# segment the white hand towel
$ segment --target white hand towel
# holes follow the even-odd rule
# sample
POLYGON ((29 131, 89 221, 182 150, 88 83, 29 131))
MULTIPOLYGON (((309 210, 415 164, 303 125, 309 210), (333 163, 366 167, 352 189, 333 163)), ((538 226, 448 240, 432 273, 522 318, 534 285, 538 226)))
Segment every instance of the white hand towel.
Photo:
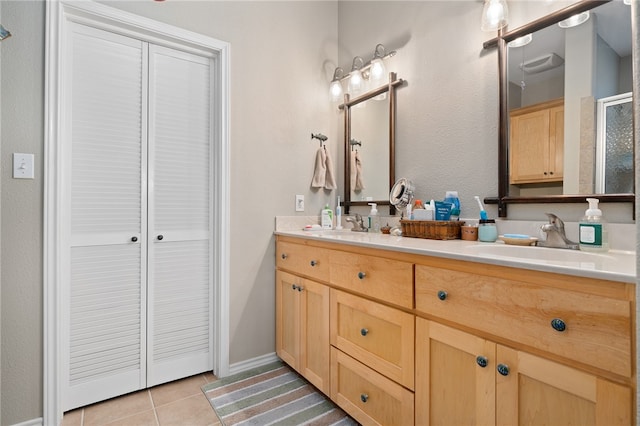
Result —
POLYGON ((360 191, 365 189, 363 178, 362 167, 361 159, 358 151, 356 149, 355 156, 352 152, 352 156, 354 159, 353 164, 355 165, 354 170, 355 168, 355 183, 353 187, 355 191, 360 191))
POLYGON ((321 188, 325 186, 326 178, 326 152, 322 147, 317 150, 314 169, 314 173, 311 185, 312 188, 321 188))
POLYGON ((325 163, 326 175, 324 187, 325 189, 332 190, 337 188, 335 177, 333 170, 332 158, 325 146, 325 163))

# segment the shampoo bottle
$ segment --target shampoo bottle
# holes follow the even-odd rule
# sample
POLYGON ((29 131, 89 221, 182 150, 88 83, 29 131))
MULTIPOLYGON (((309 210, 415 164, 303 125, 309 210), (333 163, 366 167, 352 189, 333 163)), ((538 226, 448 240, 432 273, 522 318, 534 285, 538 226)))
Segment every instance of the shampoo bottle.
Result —
POLYGON ((322 211, 321 214, 321 225, 322 229, 329 229, 329 230, 333 228, 333 213, 331 209, 327 203, 325 207, 322 211))
POLYGON ((372 232, 379 233, 380 231, 380 219, 378 215, 377 204, 375 203, 367 203, 372 206, 368 218, 369 231, 372 232))
POLYGON ((343 228, 341 224, 341 217, 342 215, 340 201, 340 196, 338 196, 337 199, 337 203, 335 211, 336 217, 336 224, 335 229, 339 230, 343 228))
POLYGON ((579 241, 581 250, 601 252, 609 250, 608 239, 608 234, 605 228, 602 217, 602 212, 598 207, 599 200, 594 198, 587 198, 589 206, 579 224, 579 241))

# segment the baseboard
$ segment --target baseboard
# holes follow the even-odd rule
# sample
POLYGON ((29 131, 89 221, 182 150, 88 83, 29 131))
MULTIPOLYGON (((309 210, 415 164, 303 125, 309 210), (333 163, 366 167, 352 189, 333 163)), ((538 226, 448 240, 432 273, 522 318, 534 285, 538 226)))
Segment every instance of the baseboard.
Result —
POLYGON ((43 426, 43 418, 41 417, 39 418, 33 419, 19 423, 12 425, 15 426, 43 426))
POLYGON ((250 359, 229 365, 229 375, 235 374, 257 367, 271 363, 280 360, 275 353, 272 353, 263 355, 250 359))

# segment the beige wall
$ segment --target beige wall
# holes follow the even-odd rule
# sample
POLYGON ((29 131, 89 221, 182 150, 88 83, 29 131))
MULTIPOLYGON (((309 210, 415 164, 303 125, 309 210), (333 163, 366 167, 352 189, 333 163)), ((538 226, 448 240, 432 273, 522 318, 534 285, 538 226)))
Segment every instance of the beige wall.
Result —
MULTIPOLYGON (((447 189, 460 190, 464 216, 477 216, 472 196, 496 196, 497 188, 498 88, 496 51, 482 51, 482 42, 492 36, 479 30, 481 1, 272 2, 204 1, 170 0, 160 3, 146 0, 133 2, 115 1, 110 5, 231 43, 231 191, 230 362, 235 363, 274 351, 274 250, 272 233, 275 215, 294 215, 294 194, 305 194, 307 211, 301 215, 318 214, 325 202, 335 203, 335 193, 314 192, 309 189, 316 143, 310 140, 310 132, 322 132, 330 137, 329 143, 338 171, 342 170, 339 157, 340 115, 328 102, 328 84, 335 66, 349 67, 355 54, 369 59, 377 42, 399 51, 390 64, 409 84, 398 91, 397 175, 412 177, 423 194, 440 198, 447 189)), ((0 423, 5 426, 42 416, 42 188, 44 41, 44 3, 40 1, 5 1, 0 2, 1 21, 15 36, 0 44, 1 65, 1 211, 1 354, 0 423), (13 152, 36 153, 36 179, 30 182, 10 179, 10 157, 13 152)), ((509 2, 515 26, 548 12, 546 2, 509 2)), ((545 206, 509 207, 510 217, 538 220, 544 217, 545 206)), ((630 207, 603 207, 610 221, 630 221, 630 207)), ((580 217, 584 206, 552 206, 563 217, 580 217)))

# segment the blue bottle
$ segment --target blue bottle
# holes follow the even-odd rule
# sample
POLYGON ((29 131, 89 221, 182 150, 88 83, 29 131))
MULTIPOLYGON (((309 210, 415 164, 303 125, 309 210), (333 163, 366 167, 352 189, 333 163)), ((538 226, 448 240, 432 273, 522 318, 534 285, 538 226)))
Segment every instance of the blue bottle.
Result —
POLYGON ((449 203, 452 205, 450 219, 451 221, 455 221, 459 220, 460 212, 460 203, 457 191, 446 191, 445 197, 444 201, 449 203))

